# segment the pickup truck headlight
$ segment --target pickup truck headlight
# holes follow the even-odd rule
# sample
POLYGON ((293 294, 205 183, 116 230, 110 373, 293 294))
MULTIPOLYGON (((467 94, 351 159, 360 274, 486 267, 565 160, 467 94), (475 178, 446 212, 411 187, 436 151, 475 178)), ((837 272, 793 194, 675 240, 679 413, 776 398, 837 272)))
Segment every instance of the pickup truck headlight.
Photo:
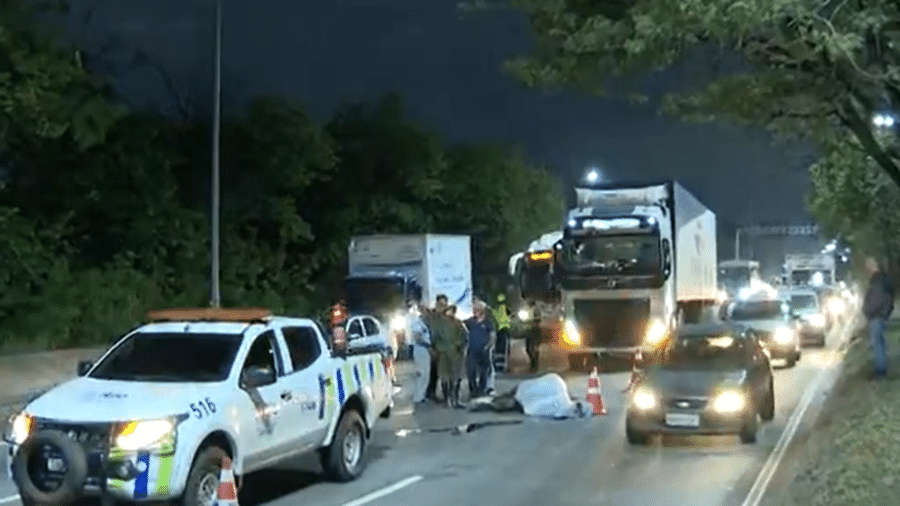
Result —
POLYGON ((399 332, 405 330, 406 326, 406 318, 402 315, 395 315, 391 320, 390 324, 393 331, 399 332))
POLYGON ((745 396, 742 392, 729 390, 720 393, 713 399, 713 410, 719 413, 734 413, 743 410, 746 404, 745 396))
POLYGON ((654 409, 657 404, 656 396, 650 388, 646 387, 638 387, 634 392, 632 396, 632 401, 635 407, 644 411, 654 409))
POLYGON ((651 321, 647 328, 645 336, 645 341, 647 344, 654 345, 658 344, 665 338, 666 332, 666 326, 659 320, 656 319, 651 321))
POLYGON ((21 445, 28 437, 31 433, 34 427, 34 418, 26 413, 22 412, 14 416, 11 421, 11 431, 9 435, 9 440, 17 445, 21 445))
POLYGON ((775 331, 773 336, 775 341, 780 344, 786 344, 791 342, 794 338, 794 332, 790 329, 786 327, 780 327, 775 331))
POLYGON ((810 324, 816 327, 824 327, 826 322, 825 317, 820 314, 815 314, 810 316, 807 320, 810 324))
POLYGON ((562 336, 564 343, 570 346, 579 346, 581 343, 581 336, 579 331, 575 323, 570 320, 566 320, 564 324, 563 329, 562 336))
POLYGON ((170 419, 159 419, 157 420, 131 421, 126 423, 118 434, 115 441, 117 448, 128 451, 141 449, 145 449, 156 446, 163 441, 166 437, 174 434, 176 423, 170 419))

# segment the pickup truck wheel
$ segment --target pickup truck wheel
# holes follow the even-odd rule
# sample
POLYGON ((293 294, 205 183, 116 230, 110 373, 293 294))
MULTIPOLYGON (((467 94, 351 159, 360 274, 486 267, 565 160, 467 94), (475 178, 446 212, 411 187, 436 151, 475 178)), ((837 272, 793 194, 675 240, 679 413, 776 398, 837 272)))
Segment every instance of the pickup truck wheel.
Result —
POLYGON ((328 478, 334 481, 343 482, 351 481, 361 475, 365 467, 364 456, 366 445, 366 428, 362 418, 357 411, 350 409, 343 414, 340 420, 331 445, 323 450, 321 454, 322 465, 328 478))
POLYGON ((219 479, 224 459, 228 457, 226 452, 219 447, 211 446, 200 451, 191 468, 185 490, 180 502, 180 506, 215 506, 218 500, 219 479))

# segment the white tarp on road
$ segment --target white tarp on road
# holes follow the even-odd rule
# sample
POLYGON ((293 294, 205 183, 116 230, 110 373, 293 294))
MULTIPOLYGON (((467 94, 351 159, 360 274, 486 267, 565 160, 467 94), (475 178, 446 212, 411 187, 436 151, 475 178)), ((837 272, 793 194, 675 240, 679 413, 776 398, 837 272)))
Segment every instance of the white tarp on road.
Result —
POLYGON ((521 405, 525 414, 531 416, 553 418, 577 418, 589 416, 591 412, 584 402, 573 401, 570 396, 565 382, 558 374, 550 373, 538 378, 521 382, 516 389, 515 396, 516 401, 521 405))

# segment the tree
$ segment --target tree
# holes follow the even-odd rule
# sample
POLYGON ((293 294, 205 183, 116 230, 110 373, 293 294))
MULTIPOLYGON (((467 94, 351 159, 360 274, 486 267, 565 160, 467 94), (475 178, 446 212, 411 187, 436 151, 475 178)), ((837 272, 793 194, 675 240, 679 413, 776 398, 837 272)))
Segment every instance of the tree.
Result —
MULTIPOLYGON (((762 125, 779 133, 821 141, 834 130, 851 132, 870 157, 894 182, 900 185, 900 150, 880 142, 870 119, 875 112, 900 108, 900 3, 889 1, 861 2, 797 0, 640 0, 511 0, 513 5, 527 14, 538 43, 531 54, 511 62, 508 69, 532 86, 574 85, 597 93, 610 92, 611 78, 636 77, 690 62, 693 57, 703 59, 707 68, 695 74, 696 80, 684 91, 670 94, 666 99, 667 109, 696 120, 728 119, 762 125), (710 71, 709 58, 716 55, 731 71, 710 71)), ((635 91, 639 81, 624 81, 627 91, 635 91)))

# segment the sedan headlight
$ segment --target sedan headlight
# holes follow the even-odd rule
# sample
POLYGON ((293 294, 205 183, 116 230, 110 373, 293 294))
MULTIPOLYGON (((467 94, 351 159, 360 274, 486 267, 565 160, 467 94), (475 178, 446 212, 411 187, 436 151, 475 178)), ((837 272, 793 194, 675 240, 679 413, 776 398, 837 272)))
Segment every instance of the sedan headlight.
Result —
POLYGON ((810 324, 816 327, 825 327, 826 320, 824 316, 820 314, 815 314, 810 316, 807 320, 810 324))
POLYGON ((666 331, 665 325, 659 320, 655 318, 647 327, 645 338, 645 342, 648 344, 653 345, 659 344, 665 337, 666 331))
POLYGON ((725 391, 716 396, 713 401, 713 410, 719 413, 734 413, 743 410, 746 404, 745 395, 739 391, 725 391))
POLYGON ((128 451, 149 448, 161 443, 163 439, 174 433, 176 424, 172 420, 166 419, 155 420, 133 421, 126 423, 116 438, 116 446, 120 449, 128 451))
POLYGON ((780 344, 786 344, 791 342, 794 338, 794 332, 790 329, 786 327, 780 327, 775 331, 773 336, 775 341, 780 344))
POLYGON ((579 331, 575 323, 570 320, 566 320, 563 327, 562 338, 564 343, 570 346, 579 346, 581 343, 581 336, 579 331))
POLYGON ((391 320, 390 324, 392 330, 397 332, 405 330, 406 326, 406 318, 402 315, 395 315, 391 320))
POLYGON ((8 438, 15 444, 20 445, 27 439, 34 427, 34 418, 31 416, 23 412, 16 415, 12 418, 11 425, 11 431, 8 438))
POLYGON ((639 387, 634 392, 632 396, 632 401, 635 407, 643 411, 654 409, 657 404, 656 396, 652 390, 646 387, 639 387))
POLYGON ((828 303, 828 309, 831 314, 838 315, 842 314, 846 309, 846 305, 844 301, 839 298, 835 297, 830 299, 828 303))
POLYGON ((518 311, 517 315, 520 320, 527 320, 529 316, 529 312, 527 310, 523 309, 518 311))

